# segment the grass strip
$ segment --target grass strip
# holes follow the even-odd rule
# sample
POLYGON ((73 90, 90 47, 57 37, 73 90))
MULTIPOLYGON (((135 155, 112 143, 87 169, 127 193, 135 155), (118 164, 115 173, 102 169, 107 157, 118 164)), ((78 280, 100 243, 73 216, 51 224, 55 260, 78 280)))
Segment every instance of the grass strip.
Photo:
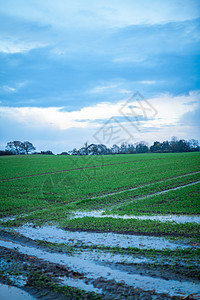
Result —
POLYGON ((167 235, 174 236, 178 236, 193 237, 200 238, 200 225, 195 223, 178 224, 174 222, 164 222, 152 220, 123 219, 115 219, 107 217, 106 218, 85 217, 81 218, 73 219, 60 220, 60 225, 64 227, 68 230, 80 230, 84 231, 105 232, 110 232, 132 234, 142 234, 163 236, 167 235))

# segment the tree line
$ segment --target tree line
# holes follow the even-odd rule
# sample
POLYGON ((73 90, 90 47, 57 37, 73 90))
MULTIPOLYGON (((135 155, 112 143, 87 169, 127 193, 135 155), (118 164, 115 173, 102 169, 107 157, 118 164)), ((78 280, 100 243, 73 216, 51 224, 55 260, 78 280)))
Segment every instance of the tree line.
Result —
MULTIPOLYGON (((200 151, 200 147, 198 141, 194 139, 188 141, 183 139, 178 140, 175 136, 169 141, 162 141, 164 142, 155 141, 149 148, 148 143, 143 141, 134 144, 130 143, 123 143, 119 146, 115 144, 111 147, 107 147, 106 145, 102 144, 89 144, 85 143, 85 145, 79 149, 74 148, 73 150, 66 152, 59 153, 62 155, 100 155, 119 154, 123 154, 150 153, 164 153, 185 152, 189 152, 200 151)), ((36 148, 31 142, 27 141, 23 142, 19 141, 14 141, 12 142, 8 142, 5 149, 0 151, 0 155, 29 155, 27 154, 38 155, 40 154, 45 155, 53 155, 53 152, 49 150, 46 151, 36 152, 36 148)))

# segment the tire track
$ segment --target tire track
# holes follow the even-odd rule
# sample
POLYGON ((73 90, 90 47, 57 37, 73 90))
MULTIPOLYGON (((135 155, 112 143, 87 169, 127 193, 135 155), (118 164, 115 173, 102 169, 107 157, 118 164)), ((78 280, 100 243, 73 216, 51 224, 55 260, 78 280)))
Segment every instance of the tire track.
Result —
POLYGON ((150 198, 154 196, 155 196, 167 193, 171 191, 176 190, 187 187, 188 186, 196 185, 196 184, 200 183, 200 179, 199 181, 194 182, 184 185, 173 188, 159 192, 152 194, 147 195, 143 197, 139 197, 125 203, 124 202, 117 205, 113 205, 111 209, 116 208, 120 208, 120 207, 133 202, 136 200, 142 200, 148 198, 146 197, 150 198))
MULTIPOLYGON (((141 188, 147 187, 153 184, 161 183, 167 181, 168 181, 179 178, 188 176, 193 175, 200 173, 200 171, 195 172, 186 174, 185 174, 178 176, 170 178, 168 178, 164 180, 158 181, 151 183, 145 185, 132 188, 123 190, 121 191, 109 193, 101 196, 97 196, 90 198, 92 199, 101 198, 105 198, 105 197, 119 194, 129 191, 133 191, 138 189, 141 188)), ((166 191, 168 191, 167 189, 166 191)))
MULTIPOLYGON (((8 178, 0 179, 0 182, 7 181, 16 180, 24 178, 35 177, 48 175, 52 174, 56 174, 68 172, 80 170, 84 170, 91 169, 100 168, 110 166, 126 164, 130 164, 135 163, 147 161, 147 162, 157 160, 166 160, 166 158, 157 158, 153 159, 147 159, 134 161, 126 162, 115 163, 102 165, 92 166, 85 167, 81 167, 64 170, 51 172, 47 172, 38 174, 33 174, 21 176, 10 178, 8 178)), ((171 159, 175 159, 173 157, 171 158, 167 158, 167 160, 171 159)))

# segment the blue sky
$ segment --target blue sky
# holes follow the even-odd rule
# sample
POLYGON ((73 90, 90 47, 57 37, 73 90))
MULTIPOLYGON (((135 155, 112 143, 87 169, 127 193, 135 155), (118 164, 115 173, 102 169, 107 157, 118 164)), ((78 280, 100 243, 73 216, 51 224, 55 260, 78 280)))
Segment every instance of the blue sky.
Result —
POLYGON ((196 0, 151 0, 97 1, 87 0, 83 1, 53 0, 10 0, 4 1, 0 0, 0 113, 1 131, 0 148, 4 149, 7 142, 14 140, 29 140, 35 145, 38 151, 50 149, 57 153, 82 146, 86 141, 90 143, 99 141, 106 143, 104 135, 96 139, 98 133, 106 128, 110 130, 118 131, 118 140, 113 136, 109 141, 110 145, 122 141, 137 142, 143 140, 151 144, 155 140, 165 140, 175 136, 186 139, 194 138, 200 140, 199 131, 200 107, 199 58, 200 48, 200 2, 196 0), (130 117, 130 107, 135 107, 130 117), (141 105, 146 109, 141 111, 141 105))

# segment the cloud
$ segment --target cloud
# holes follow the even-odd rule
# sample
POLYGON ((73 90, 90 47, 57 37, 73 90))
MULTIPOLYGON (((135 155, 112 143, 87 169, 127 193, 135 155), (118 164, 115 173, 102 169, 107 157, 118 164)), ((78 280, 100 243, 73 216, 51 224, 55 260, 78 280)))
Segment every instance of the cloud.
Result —
POLYGON ((132 90, 123 89, 119 90, 119 93, 122 94, 131 94, 133 92, 131 91, 132 90))
POLYGON ((110 84, 112 85, 99 86, 95 87, 88 92, 92 93, 96 94, 94 93, 100 93, 110 90, 112 90, 118 87, 118 85, 114 84, 110 84))
MULTIPOLYGON (((154 0, 143 0, 139 1, 125 0, 102 1, 78 0, 73 2, 62 0, 58 1, 22 0, 6 0, 0 8, 0 35, 1 87, 0 85, 1 114, 9 131, 9 136, 13 136, 10 124, 23 134, 28 128, 35 139, 40 132, 51 132, 53 139, 60 135, 71 132, 78 134, 77 140, 87 136, 101 126, 108 119, 113 116, 117 118, 126 126, 132 125, 121 118, 120 107, 134 91, 140 91, 145 97, 149 99, 158 112, 154 118, 149 115, 147 119, 142 118, 142 112, 138 110, 141 131, 135 133, 137 140, 144 132, 150 140, 151 135, 160 136, 168 135, 171 129, 178 134, 189 136, 189 132, 195 125, 191 123, 192 117, 188 117, 196 110, 199 99, 196 94, 190 94, 189 91, 199 89, 199 21, 199 10, 200 4, 198 0, 170 0, 166 1, 154 0), (186 114, 185 125, 179 120, 186 114)), ((70 138, 74 142, 73 135, 69 134, 70 138)), ((47 135, 50 143, 50 135, 47 135)))
POLYGON ((18 0, 17 6, 15 0, 7 0, 1 7, 2 13, 6 13, 11 16, 15 15, 23 19, 50 25, 59 28, 70 28, 74 27, 81 28, 95 28, 99 27, 108 28, 113 28, 122 27, 139 24, 154 24, 172 21, 183 21, 192 19, 198 16, 199 12, 199 0, 181 0, 183 1, 173 0, 164 1, 154 0, 150 1, 146 0, 137 1, 127 0, 123 1, 117 0, 109 2, 105 0, 99 2, 88 0, 84 1, 78 0, 76 2, 72 2, 63 0, 58 1, 54 0, 48 1, 32 0, 28 2, 25 0, 18 0))
POLYGON ((31 42, 22 42, 14 40, 1 40, 0 47, 0 52, 9 54, 20 53, 25 53, 33 49, 44 47, 47 46, 43 43, 31 42))
MULTIPOLYGON (((15 88, 18 81, 24 81, 28 79, 30 83, 28 87, 21 90, 19 94, 1 90, 0 97, 5 105, 16 106, 26 106, 33 105, 46 107, 51 106, 72 106, 72 109, 101 102, 103 97, 108 101, 116 100, 122 90, 133 91, 138 90, 147 95, 169 91, 174 94, 184 93, 199 88, 199 78, 198 74, 199 30, 198 20, 194 19, 188 21, 145 25, 133 25, 120 28, 116 27, 106 29, 93 27, 87 28, 83 27, 77 28, 73 26, 69 30, 65 28, 55 28, 52 24, 48 24, 37 18, 23 18, 13 12, 1 19, 0 33, 3 41, 0 47, 1 70, 4 74, 1 79, 1 84, 8 87, 15 88)), ((42 6, 32 4, 36 9, 34 13, 43 14, 42 6)), ((82 6, 75 5, 74 10, 81 14, 82 6)), ((64 2, 58 8, 64 7, 64 2)), ((31 11, 30 6, 27 10, 31 11)))
POLYGON ((25 82, 20 82, 14 84, 16 85, 12 86, 7 86, 9 85, 2 86, 1 85, 0 90, 10 93, 14 93, 20 90, 20 89, 28 84, 28 81, 23 81, 25 82))
MULTIPOLYGON (((7 141, 16 139, 23 140, 29 140, 36 144, 38 149, 51 149, 55 152, 72 149, 74 147, 80 147, 86 140, 90 143, 97 142, 95 135, 108 123, 115 130, 122 129, 119 135, 118 141, 129 138, 131 142, 136 142, 144 140, 150 143, 156 140, 163 140, 170 139, 173 134, 180 138, 188 139, 193 138, 199 139, 198 125, 199 123, 199 110, 200 94, 197 90, 196 92, 191 92, 187 95, 181 95, 175 96, 167 93, 148 99, 148 103, 141 99, 140 102, 145 109, 147 116, 145 116, 144 112, 139 104, 135 99, 132 103, 127 102, 128 99, 121 100, 114 103, 108 102, 102 102, 92 106, 87 106, 79 110, 67 111, 65 107, 50 107, 46 108, 36 107, 0 107, 0 114, 1 126, 6 129, 1 134, 1 145, 5 144, 7 141), (133 106, 135 114, 130 115, 130 106, 133 106), (154 112, 150 110, 151 106, 155 108, 154 112), (121 110, 124 105, 125 110, 121 110), (125 117, 121 114, 124 112, 125 117), (126 116, 130 117, 127 120, 126 116), (191 105, 184 105, 187 103, 191 105)), ((109 145, 117 141, 111 139, 109 145)), ((106 143, 106 139, 102 138, 102 142, 106 143)))
POLYGON ((143 116, 147 119, 144 122, 145 126, 149 126, 148 123, 150 120, 150 125, 158 128, 167 125, 175 125, 184 114, 195 111, 197 109, 200 98, 200 94, 197 92, 195 93, 190 93, 189 95, 173 96, 169 94, 165 94, 149 99, 147 103, 145 99, 137 100, 136 96, 130 102, 130 98, 113 103, 109 102, 102 102, 92 106, 88 106, 76 111, 65 111, 65 107, 49 107, 45 108, 35 107, 0 107, 0 112, 3 116, 30 127, 55 127, 60 130, 64 130, 76 127, 77 128, 87 128, 91 126, 95 127, 99 127, 98 120, 107 120, 112 117, 130 116, 134 118, 135 116, 139 117, 143 116), (191 105, 184 105, 188 103, 191 105), (154 108, 154 111, 150 111, 154 108), (152 119, 155 114, 156 116, 152 119))
POLYGON ((16 90, 17 89, 9 86, 3 86, 2 89, 7 92, 15 92, 16 90))
POLYGON ((157 81, 149 80, 145 80, 141 81, 137 81, 140 83, 143 84, 155 84, 156 82, 157 81))

